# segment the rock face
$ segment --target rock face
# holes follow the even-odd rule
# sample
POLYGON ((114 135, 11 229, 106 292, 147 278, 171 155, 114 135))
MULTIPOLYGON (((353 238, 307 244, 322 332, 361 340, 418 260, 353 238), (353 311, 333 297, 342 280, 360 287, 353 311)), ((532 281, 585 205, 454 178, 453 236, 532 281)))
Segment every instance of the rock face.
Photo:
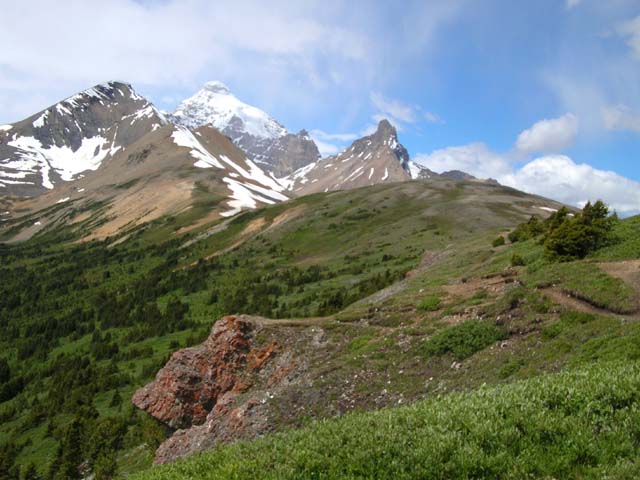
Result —
POLYGON ((254 144, 250 138, 245 136, 236 143, 247 152, 249 157, 260 163, 264 168, 272 172, 277 178, 281 178, 305 166, 318 160, 320 156, 318 149, 315 143, 311 138, 305 129, 296 134, 289 133, 263 145, 258 142, 254 144))
POLYGON ((136 93, 130 85, 119 82, 108 82, 93 87, 76 94, 22 121, 9 125, 0 126, 0 195, 31 196, 42 194, 59 184, 79 177, 82 172, 97 170, 102 163, 149 133, 160 128, 167 123, 166 119, 151 103, 136 93))
POLYGON ((204 125, 211 125, 225 134, 254 161, 277 177, 282 177, 305 165, 318 160, 320 155, 315 143, 304 130, 296 134, 289 133, 282 125, 265 112, 238 99, 221 81, 208 82, 195 94, 181 103, 173 113, 168 116, 173 123, 194 129, 204 125))
POLYGON ((209 449, 219 442, 257 436, 270 430, 265 404, 270 397, 269 391, 286 382, 296 371, 297 363, 285 346, 274 340, 258 341, 256 336, 261 330, 259 323, 247 316, 227 316, 216 322, 207 340, 198 346, 177 351, 157 374, 153 382, 137 391, 131 400, 135 405, 170 427, 178 430, 160 446, 156 454, 155 463, 164 463, 194 452, 209 449))
POLYGON ((323 159, 319 161, 301 168, 283 180, 287 185, 289 190, 296 195, 305 195, 318 192, 349 189, 384 183, 407 181, 416 178, 427 178, 438 177, 435 173, 411 161, 407 151, 403 145, 399 143, 396 130, 387 120, 381 120, 375 133, 357 140, 349 147, 337 155, 323 159))

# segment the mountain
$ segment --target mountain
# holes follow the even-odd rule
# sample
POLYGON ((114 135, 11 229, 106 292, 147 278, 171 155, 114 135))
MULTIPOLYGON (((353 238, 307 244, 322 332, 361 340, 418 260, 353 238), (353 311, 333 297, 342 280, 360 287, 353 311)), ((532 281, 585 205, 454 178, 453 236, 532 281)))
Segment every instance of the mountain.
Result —
POLYGON ((240 149, 213 127, 203 126, 194 131, 181 126, 165 125, 147 134, 121 151, 115 152, 112 158, 94 171, 88 171, 79 178, 60 185, 50 192, 30 199, 18 200, 3 206, 7 214, 0 225, 0 236, 9 229, 9 238, 24 239, 55 228, 69 228, 85 239, 103 238, 126 233, 147 222, 169 215, 176 216, 176 230, 193 228, 201 222, 232 216, 244 209, 250 209, 286 200, 283 186, 248 159, 240 149), (180 222, 183 217, 188 218, 182 226, 180 222))
POLYGON ((174 123, 191 128, 195 128, 205 125, 211 125, 226 135, 246 153, 248 157, 279 178, 321 158, 315 143, 304 129, 296 134, 289 133, 283 126, 263 111, 240 100, 232 93, 226 85, 218 81, 210 81, 191 97, 183 101, 168 118, 174 123))
POLYGON ((426 179, 439 177, 436 173, 411 161, 405 147, 399 143, 396 129, 386 120, 381 120, 373 134, 354 141, 351 146, 334 156, 328 157, 303 167, 282 180, 292 193, 300 196, 312 193, 355 188, 383 183, 401 182, 413 179, 426 179))
MULTIPOLYGON (((288 199, 279 182, 246 157, 243 151, 212 126, 202 126, 194 130, 169 123, 155 107, 125 83, 109 82, 81 92, 23 121, 4 127, 0 143, 0 173, 1 201, 0 235, 9 240, 23 240, 56 228, 64 228, 84 239, 102 238, 123 234, 160 217, 172 215, 194 217, 207 221, 232 216, 244 209, 259 207, 288 199)), ((193 224, 185 222, 184 228, 194 228, 193 224)))
POLYGON ((80 92, 40 112, 14 124, 0 126, 0 195, 31 196, 41 194, 66 181, 81 177, 83 172, 96 170, 107 160, 122 151, 148 133, 158 129, 167 123, 163 115, 147 100, 136 93, 129 84, 118 82, 108 82, 80 92))

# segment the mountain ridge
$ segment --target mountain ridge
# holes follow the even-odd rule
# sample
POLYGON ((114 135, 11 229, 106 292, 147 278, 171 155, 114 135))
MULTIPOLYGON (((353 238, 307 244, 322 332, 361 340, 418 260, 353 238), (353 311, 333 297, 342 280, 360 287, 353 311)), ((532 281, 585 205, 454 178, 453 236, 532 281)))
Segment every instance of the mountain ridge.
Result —
POLYGON ((397 130, 388 120, 382 119, 378 124, 376 131, 371 134, 356 140, 349 146, 336 155, 328 157, 298 169, 282 181, 294 195, 304 195, 312 193, 354 188, 382 183, 408 181, 414 179, 422 179, 439 178, 438 174, 412 161, 406 149, 398 140, 397 130))

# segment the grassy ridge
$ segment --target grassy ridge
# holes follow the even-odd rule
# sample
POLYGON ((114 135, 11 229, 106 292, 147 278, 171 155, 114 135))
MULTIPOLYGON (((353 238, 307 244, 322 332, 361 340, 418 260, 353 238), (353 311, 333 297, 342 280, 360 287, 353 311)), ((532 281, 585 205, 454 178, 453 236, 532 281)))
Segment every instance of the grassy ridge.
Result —
POLYGON ((537 378, 500 387, 484 388, 469 394, 449 395, 407 407, 347 416, 343 418, 316 423, 304 429, 271 436, 254 441, 222 446, 211 452, 190 458, 183 462, 155 468, 132 477, 136 480, 207 479, 331 479, 382 478, 405 479, 502 478, 636 478, 640 473, 640 463, 629 459, 638 458, 638 442, 640 438, 640 368, 638 364, 604 363, 586 368, 537 378))

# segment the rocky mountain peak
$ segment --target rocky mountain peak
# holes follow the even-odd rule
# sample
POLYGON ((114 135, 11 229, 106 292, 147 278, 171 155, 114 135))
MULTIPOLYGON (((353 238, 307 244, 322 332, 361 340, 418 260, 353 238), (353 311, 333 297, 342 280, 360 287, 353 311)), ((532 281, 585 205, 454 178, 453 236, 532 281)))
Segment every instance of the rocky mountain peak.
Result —
POLYGON ((391 149, 395 149, 399 145, 398 140, 397 131, 395 127, 386 119, 382 119, 379 123, 377 129, 373 134, 368 137, 365 137, 366 139, 371 140, 372 144, 377 146, 382 145, 388 145, 391 149))
POLYGON ((313 164, 300 168, 284 180, 290 190, 299 196, 322 191, 350 189, 382 183, 405 181, 413 178, 413 165, 410 161, 408 152, 398 141, 396 130, 388 120, 384 119, 379 122, 377 130, 372 134, 356 140, 347 148, 337 155, 323 159, 313 164))
POLYGON ((391 136, 397 140, 397 132, 395 127, 386 119, 383 119, 379 121, 376 132, 375 131, 374 137, 387 137, 391 136))

